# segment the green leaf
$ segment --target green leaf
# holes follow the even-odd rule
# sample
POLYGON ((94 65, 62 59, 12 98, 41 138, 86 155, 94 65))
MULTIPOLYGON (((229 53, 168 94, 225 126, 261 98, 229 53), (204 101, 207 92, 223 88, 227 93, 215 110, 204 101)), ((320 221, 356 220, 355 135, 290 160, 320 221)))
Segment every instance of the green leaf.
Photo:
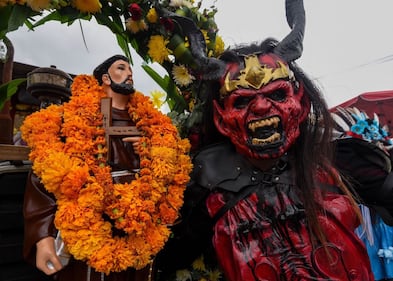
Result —
POLYGON ((142 64, 141 66, 150 77, 165 91, 167 91, 168 83, 167 79, 168 75, 166 75, 163 77, 160 76, 153 68, 146 64, 142 64))
POLYGON ((167 102, 171 111, 175 111, 180 113, 184 112, 185 109, 187 109, 187 104, 183 97, 180 95, 176 86, 172 79, 167 75, 163 77, 162 77, 152 68, 146 64, 142 64, 142 67, 151 78, 166 92, 167 96, 167 102))
POLYGON ((167 97, 167 101, 170 106, 170 109, 177 112, 181 113, 188 108, 187 104, 183 97, 183 96, 178 93, 178 89, 173 80, 168 78, 168 84, 167 97))
POLYGON ((123 35, 116 34, 116 38, 119 46, 123 51, 128 58, 130 59, 130 62, 133 66, 133 62, 130 49, 129 47, 130 43, 127 36, 123 36, 123 35))
POLYGON ((111 30, 115 35, 119 46, 123 51, 126 56, 130 59, 131 64, 133 63, 131 53, 129 46, 130 46, 130 41, 127 35, 125 34, 124 29, 122 16, 119 13, 115 7, 103 6, 101 13, 93 15, 95 18, 98 24, 105 26, 111 30))
POLYGON ((0 39, 4 38, 8 31, 8 23, 12 10, 12 6, 6 6, 0 8, 0 39))
POLYGON ((32 20, 28 19, 26 19, 25 23, 26 27, 30 30, 34 30, 34 22, 32 20))
POLYGON ((27 18, 29 18, 33 16, 40 15, 40 13, 38 12, 33 11, 30 7, 23 5, 15 5, 10 16, 8 23, 8 31, 12 31, 17 29, 23 25, 27 18))
POLYGON ((30 7, 28 7, 25 5, 11 5, 13 6, 8 6, 0 8, 0 39, 5 37, 5 35, 9 32, 16 30, 20 27, 26 22, 28 18, 39 15, 41 13, 33 11, 30 7))
POLYGON ((64 7, 64 8, 57 10, 54 11, 46 16, 42 18, 34 24, 33 23, 33 27, 37 27, 46 23, 46 22, 53 21, 57 21, 63 24, 67 22, 67 25, 71 25, 75 20, 80 20, 78 19, 90 21, 92 17, 93 16, 86 14, 86 15, 81 13, 75 9, 71 7, 64 7))
POLYGON ((1 85, 0 86, 0 109, 1 111, 3 107, 6 101, 7 101, 17 92, 19 85, 25 82, 26 80, 26 78, 18 78, 20 79, 15 79, 1 85))
POLYGON ((105 15, 100 13, 101 14, 95 14, 94 16, 97 22, 98 23, 105 26, 109 28, 113 33, 118 34, 122 33, 123 30, 116 25, 109 17, 105 15))

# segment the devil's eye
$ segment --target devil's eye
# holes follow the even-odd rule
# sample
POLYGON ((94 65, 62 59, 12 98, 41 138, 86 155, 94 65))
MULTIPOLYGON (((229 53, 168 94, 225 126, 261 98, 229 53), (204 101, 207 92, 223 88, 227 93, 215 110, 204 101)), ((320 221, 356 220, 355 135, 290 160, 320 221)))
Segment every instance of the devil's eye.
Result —
POLYGON ((234 107, 238 109, 246 108, 249 103, 251 99, 251 97, 237 97, 235 101, 234 102, 234 107))
POLYGON ((270 93, 268 96, 269 99, 280 102, 285 101, 287 95, 285 90, 283 89, 279 89, 270 93))

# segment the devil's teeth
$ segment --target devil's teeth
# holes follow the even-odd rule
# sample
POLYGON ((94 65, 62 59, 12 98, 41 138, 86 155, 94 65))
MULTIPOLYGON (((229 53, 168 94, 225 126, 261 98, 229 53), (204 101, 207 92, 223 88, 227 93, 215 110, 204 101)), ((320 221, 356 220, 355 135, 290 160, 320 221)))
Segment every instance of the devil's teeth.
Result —
POLYGON ((253 138, 252 140, 252 144, 255 145, 261 145, 271 143, 279 140, 281 136, 279 133, 275 132, 275 133, 267 138, 263 139, 257 138, 253 138))
POLYGON ((249 124, 249 126, 248 126, 251 131, 255 132, 256 129, 261 127, 268 126, 274 126, 274 128, 277 128, 279 123, 279 118, 277 117, 272 117, 272 118, 256 121, 249 124))

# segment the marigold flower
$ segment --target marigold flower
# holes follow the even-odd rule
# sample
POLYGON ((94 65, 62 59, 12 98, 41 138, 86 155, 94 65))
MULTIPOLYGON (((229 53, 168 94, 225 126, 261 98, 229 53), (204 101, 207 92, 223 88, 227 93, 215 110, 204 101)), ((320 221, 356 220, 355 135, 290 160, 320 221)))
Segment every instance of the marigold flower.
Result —
POLYGON ((215 44, 215 51, 214 49, 215 56, 219 56, 220 55, 224 52, 225 46, 225 44, 221 36, 216 35, 215 44))
POLYGON ((129 19, 126 19, 126 24, 125 22, 126 29, 130 31, 131 33, 135 34, 139 32, 139 28, 138 23, 131 18, 127 18, 129 19))
POLYGON ((148 54, 152 59, 152 60, 157 62, 161 64, 166 60, 167 60, 169 55, 170 55, 170 50, 166 48, 167 43, 168 45, 168 40, 165 40, 163 36, 159 35, 154 35, 152 36, 151 36, 149 41, 148 44, 148 54))
POLYGON ((175 221, 177 217, 178 219, 178 214, 176 210, 167 204, 164 203, 160 205, 160 212, 162 215, 162 220, 164 224, 166 224, 175 221))
POLYGON ((92 14, 100 12, 102 6, 99 0, 72 0, 72 6, 83 13, 92 13, 92 14))
POLYGON ((193 268, 198 270, 205 271, 206 269, 206 265, 205 265, 203 256, 201 256, 195 260, 192 264, 192 266, 193 268))
POLYGON ((3 7, 7 6, 8 5, 15 5, 16 1, 14 0, 0 0, 0 8, 3 7))
POLYGON ((131 18, 128 18, 125 23, 127 30, 131 31, 134 35, 135 34, 141 31, 149 29, 146 23, 143 19, 136 21, 131 18))
POLYGON ((158 19, 158 15, 156 10, 155 8, 151 8, 148 12, 146 16, 147 20, 149 21, 147 22, 153 23, 157 23, 158 19))
POLYGON ((74 199, 78 197, 80 191, 85 184, 89 175, 89 171, 87 166, 85 165, 78 165, 80 164, 72 166, 68 173, 64 176, 63 181, 60 185, 59 190, 63 194, 71 199, 74 199))
POLYGON ((71 171, 73 166, 75 162, 62 152, 55 152, 47 151, 48 155, 47 156, 42 164, 43 167, 46 166, 48 167, 39 174, 42 182, 45 186, 48 191, 59 195, 58 188, 62 183, 65 176, 71 171))
POLYGON ((50 4, 51 3, 50 0, 26 0, 26 4, 31 7, 31 9, 38 12, 43 10, 48 9, 51 7, 50 4))
POLYGON ((71 88, 72 94, 70 101, 62 106, 51 106, 27 117, 22 127, 22 133, 32 150, 30 157, 33 162, 33 170, 41 179, 46 189, 55 195, 58 207, 55 217, 55 222, 69 251, 76 259, 85 260, 98 271, 106 273, 122 271, 129 267, 141 269, 151 262, 150 258, 160 251, 169 237, 170 231, 168 226, 174 222, 181 207, 187 179, 192 167, 188 154, 190 146, 186 139, 182 140, 170 119, 155 108, 149 98, 136 91, 129 102, 129 115, 143 134, 141 139, 142 147, 140 151, 140 171, 132 182, 123 184, 112 184, 111 169, 98 155, 107 151, 99 103, 105 94, 92 76, 80 75, 75 78, 71 88), (112 237, 112 227, 122 230, 127 234, 123 237, 112 237), (113 224, 103 219, 104 213, 114 220, 113 224))
POLYGON ((208 280, 212 281, 216 281, 220 280, 222 276, 222 272, 216 269, 212 271, 208 271, 208 280))

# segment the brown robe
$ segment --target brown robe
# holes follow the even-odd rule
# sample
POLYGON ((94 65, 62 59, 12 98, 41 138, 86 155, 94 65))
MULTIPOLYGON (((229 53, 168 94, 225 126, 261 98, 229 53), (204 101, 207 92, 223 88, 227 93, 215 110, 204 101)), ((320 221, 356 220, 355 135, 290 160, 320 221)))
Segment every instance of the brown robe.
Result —
MULTIPOLYGON (((24 229, 24 256, 26 260, 35 266, 36 252, 36 243, 43 238, 50 236, 56 237, 57 231, 54 225, 54 217, 56 209, 56 204, 54 196, 46 191, 44 187, 40 182, 39 178, 32 173, 30 173, 27 183, 25 194, 24 209, 24 218, 25 222, 24 229)), ((134 153, 132 143, 127 143, 122 141, 123 136, 117 136, 111 138, 112 147, 110 161, 113 171, 124 170, 132 171, 139 168, 139 157, 134 153)), ((88 270, 87 265, 83 262, 71 259, 68 265, 59 272, 54 275, 54 280, 67 281, 102 281, 102 274, 91 269, 90 280, 87 280, 88 270)), ((111 281, 144 281, 148 280, 149 270, 149 266, 141 270, 135 270, 131 268, 125 271, 104 276, 104 280, 111 281)), ((129 117, 127 110, 122 110, 112 109, 112 126, 134 126, 129 117)), ((133 176, 123 176, 113 179, 117 182, 124 182, 132 180, 133 176)))

